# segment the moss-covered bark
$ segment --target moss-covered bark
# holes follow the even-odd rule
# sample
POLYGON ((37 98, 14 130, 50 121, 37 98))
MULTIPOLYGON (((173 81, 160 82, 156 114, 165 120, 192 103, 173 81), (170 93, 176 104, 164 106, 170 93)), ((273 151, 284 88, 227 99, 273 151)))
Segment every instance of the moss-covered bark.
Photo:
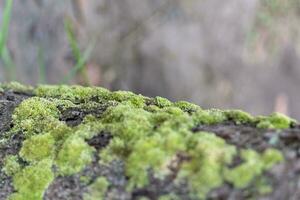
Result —
POLYGON ((101 199, 300 199, 300 180, 300 127, 296 121, 277 113, 264 117, 255 117, 238 110, 203 110, 199 106, 185 102, 172 102, 160 97, 150 98, 124 91, 112 92, 102 88, 86 88, 79 86, 40 86, 33 88, 14 83, 0 85, 0 199, 22 200, 63 199, 82 199, 86 200, 101 199))

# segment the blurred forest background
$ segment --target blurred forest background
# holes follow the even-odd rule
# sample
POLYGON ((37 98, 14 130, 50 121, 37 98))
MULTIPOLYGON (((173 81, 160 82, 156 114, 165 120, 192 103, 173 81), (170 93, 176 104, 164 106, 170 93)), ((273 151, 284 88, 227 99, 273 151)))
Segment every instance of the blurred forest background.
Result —
MULTIPOLYGON (((198 104, 204 108, 231 108, 242 109, 254 114, 268 114, 274 111, 280 111, 300 120, 300 0, 150 0, 65 0, 61 1, 45 0, 14 0, 12 5, 11 16, 8 28, 8 33, 3 46, 0 59, 0 81, 8 81, 15 80, 29 84, 47 83, 52 84, 66 83, 70 84, 97 85, 114 90, 129 90, 146 95, 153 96, 159 95, 174 100, 187 100, 198 104)), ((0 20, 2 31, 9 16, 7 5, 9 1, 0 0, 0 20)))

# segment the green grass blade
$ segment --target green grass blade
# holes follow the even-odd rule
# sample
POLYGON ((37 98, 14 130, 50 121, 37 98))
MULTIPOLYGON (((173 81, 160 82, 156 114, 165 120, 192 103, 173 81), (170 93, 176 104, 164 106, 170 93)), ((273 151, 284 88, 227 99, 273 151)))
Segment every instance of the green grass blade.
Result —
POLYGON ((80 58, 76 64, 72 69, 69 74, 64 77, 61 83, 64 84, 68 83, 70 80, 72 78, 76 76, 76 74, 84 68, 86 64, 86 62, 89 58, 94 48, 95 44, 95 42, 92 42, 85 51, 83 55, 80 58))
POLYGON ((70 20, 68 19, 66 19, 64 23, 65 30, 67 35, 67 38, 70 45, 72 51, 72 55, 73 55, 77 63, 80 60, 81 56, 81 54, 77 40, 76 40, 74 28, 70 20))
POLYGON ((4 9, 1 29, 0 34, 0 51, 1 55, 2 53, 5 49, 7 41, 9 26, 11 15, 12 10, 13 0, 6 0, 6 4, 4 9))

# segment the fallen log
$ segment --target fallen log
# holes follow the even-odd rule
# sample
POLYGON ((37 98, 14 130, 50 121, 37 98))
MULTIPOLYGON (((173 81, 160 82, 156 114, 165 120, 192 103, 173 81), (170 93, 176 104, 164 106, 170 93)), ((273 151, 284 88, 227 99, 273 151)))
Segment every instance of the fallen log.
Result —
POLYGON ((254 117, 239 110, 223 110, 213 109, 205 110, 196 105, 184 101, 174 103, 160 97, 151 98, 123 91, 111 92, 103 88, 74 86, 54 86, 44 85, 34 88, 15 83, 0 85, 0 199, 20 200, 18 199, 47 200, 70 199, 74 200, 113 199, 233 199, 300 199, 300 126, 296 121, 278 113, 274 113, 267 117, 263 116, 254 117))

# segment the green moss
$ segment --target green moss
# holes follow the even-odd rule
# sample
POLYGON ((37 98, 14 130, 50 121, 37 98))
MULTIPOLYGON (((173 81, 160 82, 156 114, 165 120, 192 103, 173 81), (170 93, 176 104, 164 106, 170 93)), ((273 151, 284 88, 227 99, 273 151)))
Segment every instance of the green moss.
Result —
POLYGON ((63 85, 57 86, 41 85, 35 89, 35 94, 40 97, 45 97, 58 98, 62 100, 69 100, 73 102, 86 102, 90 100, 93 95, 94 91, 92 88, 87 87, 87 88, 80 86, 71 86, 63 85))
POLYGON ((120 102, 129 102, 134 106, 142 108, 144 105, 145 104, 145 100, 143 96, 141 95, 137 95, 131 92, 125 91, 114 91, 116 92, 112 92, 110 96, 109 95, 108 100, 112 100, 120 102))
POLYGON ((187 112, 194 112, 198 110, 201 110, 201 107, 197 105, 184 101, 177 101, 179 102, 175 102, 174 105, 174 106, 178 107, 184 111, 187 112))
POLYGON ((225 168, 226 165, 230 163, 233 157, 236 153, 235 147, 227 144, 224 140, 218 137, 211 133, 200 132, 190 138, 188 150, 188 154, 191 158, 190 162, 184 163, 183 169, 180 172, 180 176, 186 177, 189 181, 193 188, 200 198, 205 198, 206 194, 213 188, 215 188, 219 186, 223 183, 222 172, 225 168))
POLYGON ((161 97, 155 97, 153 100, 155 105, 156 105, 161 108, 165 107, 170 106, 172 105, 172 101, 171 103, 168 99, 161 97))
POLYGON ((100 200, 104 199, 105 194, 107 189, 109 185, 109 182, 103 177, 98 177, 93 184, 88 187, 88 192, 84 194, 83 200, 100 200))
MULTIPOLYGON (((231 183, 238 188, 243 188, 253 181, 254 177, 260 179, 263 172, 282 160, 282 156, 277 150, 267 149, 264 153, 260 154, 254 151, 241 149, 241 156, 244 162, 232 169, 227 168, 237 153, 235 146, 227 144, 223 139, 211 133, 203 132, 194 133, 192 129, 200 124, 215 124, 231 120, 238 124, 256 123, 259 128, 264 125, 268 127, 283 128, 289 127, 295 121, 277 114, 267 117, 254 118, 250 115, 239 110, 226 111, 215 109, 203 110, 198 106, 185 102, 179 102, 173 103, 161 97, 149 98, 123 91, 111 92, 102 88, 86 88, 79 86, 61 86, 40 86, 33 92, 39 97, 33 97, 23 101, 15 110, 13 114, 13 121, 14 127, 12 131, 26 136, 18 155, 11 155, 6 158, 4 169, 6 173, 13 177, 16 193, 12 195, 11 199, 42 199, 42 194, 51 181, 55 178, 51 170, 54 164, 58 176, 65 176, 77 173, 84 169, 92 161, 95 150, 85 142, 102 131, 109 132, 112 136, 109 145, 99 152, 101 164, 108 164, 115 159, 125 161, 125 172, 128 179, 128 190, 145 186, 149 183, 149 170, 157 179, 163 179, 174 172, 169 167, 177 162, 181 155, 185 158, 179 166, 178 173, 174 185, 186 179, 193 194, 197 194, 197 198, 204 198, 210 190, 222 185, 226 181, 231 183), (63 122, 59 120, 61 112, 74 107, 88 113, 93 110, 102 111, 100 118, 88 114, 81 124, 75 127, 69 127, 63 122), (28 161, 28 166, 19 166, 18 158, 28 161), (41 181, 37 180, 37 176, 41 176, 41 181)), ((100 177, 88 188, 89 192, 85 195, 85 199, 100 199, 104 197, 109 183, 104 177, 100 177)), ((262 191, 268 191, 266 184, 256 183, 262 191)), ((87 185, 92 179, 82 177, 81 180, 87 185)), ((172 199, 176 196, 165 196, 172 199)))
POLYGON ((283 157, 281 153, 277 150, 272 149, 268 149, 262 154, 264 155, 261 155, 256 152, 252 150, 244 150, 241 152, 241 156, 244 161, 245 162, 238 166, 233 169, 226 169, 225 174, 225 179, 230 182, 234 184, 235 187, 239 188, 243 188, 247 186, 254 178, 260 175, 263 171, 268 169, 273 166, 273 165, 282 161, 283 157))
POLYGON ((273 113, 268 117, 260 116, 256 118, 257 124, 257 128, 272 129, 281 129, 290 128, 291 125, 297 123, 296 120, 290 118, 282 114, 278 113, 273 113))
POLYGON ((7 175, 12 176, 21 169, 21 167, 18 161, 18 156, 14 155, 9 155, 11 156, 7 156, 4 161, 4 166, 3 170, 7 175))
POLYGON ((51 134, 47 133, 48 134, 36 135, 31 137, 23 142, 23 145, 20 151, 20 156, 26 160, 27 161, 40 161, 46 158, 48 158, 52 159, 54 155, 55 145, 54 147, 55 141, 51 134))
POLYGON ((15 125, 13 130, 21 130, 28 137, 29 137, 35 134, 43 132, 47 132, 53 129, 53 124, 59 116, 59 112, 55 104, 49 100, 37 97, 33 97, 23 101, 17 108, 16 108, 12 117, 15 125))
POLYGON ((193 116, 195 123, 200 124, 215 124, 220 123, 226 120, 227 118, 223 111, 216 109, 212 109, 208 110, 200 110, 194 113, 193 116))
POLYGON ((34 88, 30 86, 26 86, 17 82, 12 82, 8 83, 0 84, 0 89, 1 87, 2 91, 7 90, 12 90, 16 92, 22 93, 26 93, 29 94, 33 93, 34 89, 34 88))
POLYGON ((223 112, 225 113, 225 114, 228 120, 232 120, 237 124, 253 123, 254 119, 255 118, 250 115, 250 114, 240 110, 228 110, 223 112))
POLYGON ((35 200, 41 200, 43 196, 44 191, 52 181, 54 178, 54 176, 51 169, 52 165, 52 161, 50 160, 44 160, 36 164, 26 167, 19 172, 17 173, 13 176, 13 180, 14 188, 16 189, 16 193, 12 194, 10 198, 12 200, 22 200, 26 199, 35 200))
POLYGON ((59 168, 60 173, 64 175, 70 175, 80 171, 88 164, 92 161, 92 156, 93 150, 83 139, 79 137, 73 136, 74 137, 70 137, 66 140, 58 154, 57 158, 55 162, 59 168))

